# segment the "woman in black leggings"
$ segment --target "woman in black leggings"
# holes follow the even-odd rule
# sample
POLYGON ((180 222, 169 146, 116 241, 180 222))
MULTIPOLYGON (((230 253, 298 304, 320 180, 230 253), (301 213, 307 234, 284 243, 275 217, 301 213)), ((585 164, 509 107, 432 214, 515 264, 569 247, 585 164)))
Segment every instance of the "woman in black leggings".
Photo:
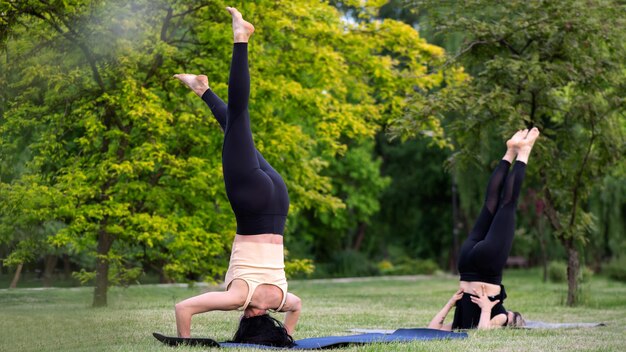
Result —
POLYGON ((460 278, 460 285, 459 289, 429 324, 429 328, 445 330, 478 328, 485 329, 507 326, 524 326, 524 320, 518 312, 507 311, 502 304, 507 295, 502 284, 502 272, 507 260, 513 241, 515 226, 515 212, 528 158, 539 132, 537 128, 519 131, 506 143, 508 150, 492 174, 487 187, 485 202, 476 223, 461 248, 458 263, 460 278), (443 324, 447 314, 456 305, 453 323, 443 324), (511 171, 509 169, 514 159, 515 161, 511 171))
POLYGON ((228 90, 228 104, 224 103, 209 87, 207 77, 202 75, 180 74, 174 76, 185 84, 206 102, 224 132, 222 154, 223 172, 226 192, 237 221, 237 233, 233 243, 229 267, 226 277, 227 292, 211 292, 190 298, 179 303, 175 307, 178 337, 189 337, 192 315, 215 310, 226 311, 240 309, 244 312, 234 341, 279 346, 290 346, 293 342, 291 336, 297 323, 301 308, 301 300, 296 296, 287 292, 287 283, 284 270, 283 233, 289 206, 289 199, 286 186, 282 178, 256 150, 252 136, 248 108, 250 89, 250 79, 248 67, 248 40, 254 31, 253 25, 244 20, 237 9, 228 7, 233 22, 234 42, 228 90), (267 314, 268 310, 286 312, 284 326, 267 314))

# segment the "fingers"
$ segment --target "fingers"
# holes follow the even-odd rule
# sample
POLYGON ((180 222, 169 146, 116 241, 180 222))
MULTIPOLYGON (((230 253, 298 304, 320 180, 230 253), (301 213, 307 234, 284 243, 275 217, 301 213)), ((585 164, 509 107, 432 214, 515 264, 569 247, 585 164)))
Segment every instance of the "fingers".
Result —
POLYGON ((483 285, 485 284, 481 285, 482 293, 483 297, 485 294, 485 285, 483 285))

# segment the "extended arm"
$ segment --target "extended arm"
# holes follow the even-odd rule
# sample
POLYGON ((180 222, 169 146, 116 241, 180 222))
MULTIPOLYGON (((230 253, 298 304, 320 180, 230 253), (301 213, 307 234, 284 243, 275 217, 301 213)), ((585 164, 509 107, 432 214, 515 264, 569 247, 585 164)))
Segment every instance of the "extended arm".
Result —
POLYGON ((462 289, 459 289, 450 299, 444 306, 435 316, 431 321, 428 326, 428 328, 435 329, 450 331, 452 327, 452 324, 444 324, 445 319, 449 312, 455 305, 457 301, 461 298, 463 293, 462 289))
POLYGON ((289 335, 291 335, 294 333, 301 311, 301 299, 295 295, 287 292, 287 297, 284 305, 282 311, 286 313, 284 325, 289 335))

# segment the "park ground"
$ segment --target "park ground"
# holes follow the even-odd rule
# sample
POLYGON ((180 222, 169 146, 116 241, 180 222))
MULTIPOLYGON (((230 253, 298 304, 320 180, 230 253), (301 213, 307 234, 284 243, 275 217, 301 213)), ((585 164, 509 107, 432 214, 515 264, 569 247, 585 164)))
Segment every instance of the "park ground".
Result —
MULTIPOLYGON (((186 287, 179 285, 140 285, 126 288, 112 288, 109 292, 109 306, 105 308, 91 308, 92 287, 0 290, 0 351, 199 351, 207 348, 182 347, 174 348, 163 346, 150 335, 155 331, 170 335, 175 335, 174 303, 187 297, 219 287, 206 286, 186 287)), ((506 308, 521 311, 527 319, 551 322, 604 322, 605 327, 552 330, 501 329, 490 331, 469 331, 469 339, 449 341, 429 341, 406 344, 377 344, 339 349, 342 351, 621 351, 626 351, 626 284, 596 276, 583 285, 582 304, 573 308, 565 307, 566 284, 542 283, 537 270, 518 270, 505 273, 505 283, 508 294, 506 308)), ((345 331, 350 328, 370 328, 393 329, 403 327, 425 327, 433 316, 449 298, 456 288, 456 278, 448 275, 417 277, 381 277, 344 280, 297 280, 290 282, 290 290, 300 296, 305 304, 295 339, 319 336, 350 334, 345 331)), ((199 337, 210 337, 220 341, 232 338, 240 312, 214 312, 193 317, 192 335, 199 337)))

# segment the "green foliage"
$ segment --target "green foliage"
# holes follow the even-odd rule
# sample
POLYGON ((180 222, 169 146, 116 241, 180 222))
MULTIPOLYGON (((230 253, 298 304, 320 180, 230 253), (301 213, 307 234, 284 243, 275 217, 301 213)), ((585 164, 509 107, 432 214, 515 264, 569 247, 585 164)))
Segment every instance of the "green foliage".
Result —
POLYGON ((307 258, 303 259, 290 259, 289 251, 285 249, 284 251, 285 259, 285 269, 286 275, 288 279, 295 278, 301 278, 310 277, 314 273, 316 268, 313 260, 307 258))
POLYGON ((364 253, 349 249, 334 253, 328 262, 318 265, 319 270, 315 274, 321 276, 342 277, 354 277, 373 276, 379 274, 376 266, 364 253))
POLYGON ((617 281, 626 282, 626 256, 620 256, 613 259, 602 267, 602 272, 606 274, 610 278, 617 281))
POLYGON ((378 138, 377 150, 384 162, 381 170, 384 175, 392 179, 390 186, 385 189, 380 198, 380 210, 373 218, 372 227, 376 234, 366 238, 364 247, 375 258, 385 257, 395 261, 398 257, 431 258, 440 263, 447 262, 451 241, 451 210, 450 206, 451 190, 449 175, 443 170, 442 165, 449 153, 447 150, 429 147, 429 143, 424 140, 409 140, 403 143, 389 142, 382 133, 378 138), (401 253, 392 253, 395 248, 402 248, 401 253))
MULTIPOLYGON (((128 287, 131 284, 138 284, 143 271, 141 267, 125 268, 118 265, 112 265, 112 270, 109 271, 109 282, 111 285, 128 287)), ((72 276, 76 279, 83 285, 93 285, 96 278, 96 271, 88 271, 83 268, 79 271, 72 273, 72 276)))
MULTIPOLYGON (((108 278, 95 276, 97 290, 108 284, 104 280, 123 283, 133 281, 139 267, 151 267, 176 280, 219 280, 225 271, 235 224, 223 187, 220 156, 222 134, 205 106, 170 76, 177 72, 207 73, 212 89, 226 101, 231 45, 231 21, 221 1, 138 0, 101 2, 84 0, 47 3, 38 1, 0 2, 0 48, 6 59, 0 66, 0 186, 11 212, 0 212, 0 240, 18 253, 17 241, 34 236, 13 231, 16 222, 23 228, 45 228, 50 221, 61 225, 22 245, 28 247, 21 260, 34 260, 49 246, 82 258, 94 258, 93 267, 85 267, 80 277, 87 280, 91 271, 110 266, 108 278), (28 192, 43 191, 31 199, 28 192)), ((421 39, 412 27, 393 20, 377 21, 374 15, 383 2, 369 2, 356 23, 344 20, 334 7, 317 1, 283 2, 280 7, 270 0, 234 3, 257 28, 250 45, 251 111, 256 146, 287 181, 292 204, 285 243, 299 258, 309 254, 312 245, 321 247, 314 254, 352 246, 355 226, 366 225, 380 206, 378 197, 390 181, 379 173, 380 160, 372 156, 375 137, 389 121, 402 117, 415 90, 428 91, 455 80, 430 68, 443 64, 443 51, 421 39), (323 239, 335 238, 339 245, 321 249, 323 239)), ((437 118, 426 116, 417 125, 427 128, 434 142, 445 145, 437 118)), ((291 260, 298 270, 311 270, 310 262, 291 260)))
MULTIPOLYGON (((548 278, 551 282, 558 283, 562 283, 567 281, 568 275, 567 273, 568 267, 566 263, 561 261, 551 261, 548 265, 548 278)), ((589 267, 583 266, 579 272, 577 280, 580 283, 586 283, 590 282, 593 276, 594 272, 589 267)))
MULTIPOLYGON (((459 147, 453 159, 453 165, 464 170, 470 163, 480 163, 479 154, 484 140, 503 140, 516 130, 524 127, 538 126, 543 133, 535 148, 528 171, 530 177, 540 183, 546 206, 544 211, 556 235, 566 248, 573 264, 578 262, 576 246, 585 242, 594 229, 592 216, 583 207, 596 181, 619 162, 625 153, 623 116, 624 112, 626 50, 623 42, 625 19, 616 9, 625 9, 619 1, 594 0, 538 1, 513 0, 505 3, 491 0, 458 1, 453 7, 442 1, 414 1, 419 8, 428 11, 432 24, 442 34, 461 33, 464 37, 463 44, 450 60, 454 64, 462 65, 473 76, 462 89, 455 90, 444 99, 436 99, 430 105, 440 111, 440 119, 449 111, 463 117, 454 119, 446 127, 453 144, 459 147)), ((400 119, 398 126, 407 126, 423 117, 420 113, 400 119)), ((571 286, 567 304, 575 304, 576 288, 571 286)), ((394 131, 397 136, 412 136, 400 128, 394 131)), ((574 264, 568 272, 575 276, 579 268, 574 264)))
POLYGON ((596 225, 590 235, 589 243, 585 248, 585 257, 587 262, 591 262, 598 266, 608 258, 618 256, 626 250, 626 207, 626 162, 622 162, 612 173, 605 176, 602 181, 596 184, 590 194, 589 205, 590 210, 595 217, 596 225))
POLYGON ((594 274, 594 271, 588 267, 586 266, 585 266, 581 268, 579 276, 579 279, 578 279, 580 283, 589 283, 591 280, 594 274))
POLYGON ((308 277, 312 275, 315 270, 315 265, 311 259, 296 259, 294 260, 289 260, 285 262, 285 269, 286 275, 288 279, 295 278, 299 278, 308 277))
POLYGON ((551 261, 548 266, 548 279, 552 282, 558 283, 562 283, 567 281, 567 264, 561 261, 551 261))
POLYGON ((395 264, 387 260, 384 260, 378 263, 378 268, 381 274, 386 275, 429 275, 433 274, 439 270, 438 264, 431 259, 416 259, 406 257, 398 259, 395 264))

